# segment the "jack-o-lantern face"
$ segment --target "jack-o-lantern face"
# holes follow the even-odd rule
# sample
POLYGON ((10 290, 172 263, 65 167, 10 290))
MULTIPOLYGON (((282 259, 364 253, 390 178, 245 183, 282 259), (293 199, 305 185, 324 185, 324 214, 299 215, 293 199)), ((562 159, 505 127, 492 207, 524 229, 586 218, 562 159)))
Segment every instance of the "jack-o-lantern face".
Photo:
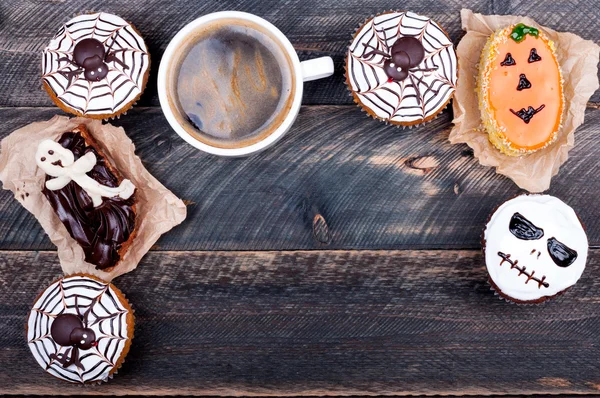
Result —
POLYGON ((548 143, 560 126, 562 110, 562 86, 560 70, 552 48, 553 44, 536 29, 520 24, 504 32, 507 36, 496 45, 495 58, 491 60, 492 69, 490 73, 488 97, 496 121, 506 137, 515 149, 532 150, 539 149, 548 143))
POLYGON ((504 294, 514 299, 524 302, 531 302, 553 296, 574 284, 580 277, 585 267, 588 248, 587 237, 580 222, 573 209, 557 198, 547 195, 522 195, 503 204, 492 216, 486 228, 485 235, 486 243, 485 250, 486 264, 492 283, 504 294))

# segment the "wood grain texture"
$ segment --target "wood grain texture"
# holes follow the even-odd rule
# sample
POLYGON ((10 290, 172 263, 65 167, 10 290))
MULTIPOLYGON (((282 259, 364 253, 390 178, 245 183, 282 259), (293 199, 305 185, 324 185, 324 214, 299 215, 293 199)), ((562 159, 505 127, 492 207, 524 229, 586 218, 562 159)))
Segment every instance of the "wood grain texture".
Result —
POLYGON ((565 295, 540 306, 518 306, 501 301, 487 286, 482 256, 479 251, 324 251, 262 252, 152 252, 144 258, 136 271, 115 280, 117 286, 127 295, 137 314, 135 338, 126 363, 113 380, 96 388, 75 388, 45 375, 32 358, 24 339, 24 322, 35 295, 60 273, 55 252, 0 252, 0 393, 29 394, 230 394, 241 395, 410 394, 437 394, 598 393, 600 386, 598 367, 600 327, 597 311, 600 298, 599 250, 593 249, 583 278, 565 295))
MULTIPOLYGON (((438 1, 408 0, 396 5, 384 0, 363 1, 359 0, 334 1, 312 0, 291 0, 270 2, 261 0, 191 1, 154 0, 108 1, 88 0, 66 1, 5 0, 0 3, 0 90, 0 106, 51 106, 51 101, 41 88, 40 77, 41 51, 48 43, 60 25, 74 15, 85 12, 106 11, 116 13, 133 23, 140 30, 150 49, 153 65, 147 90, 140 101, 140 105, 158 105, 155 80, 160 60, 169 41, 181 27, 192 20, 207 13, 222 10, 238 10, 251 12, 263 17, 278 26, 289 38, 303 59, 326 55, 333 57, 336 68, 335 76, 316 83, 305 84, 304 104, 352 104, 343 79, 344 55, 353 32, 367 17, 394 7, 422 13, 435 19, 446 29, 455 44, 462 36, 459 12, 463 7, 472 9, 476 12, 527 15, 557 30, 569 31, 591 40, 600 41, 600 33, 596 23, 598 3, 590 0, 552 1, 550 7, 545 0, 526 1, 488 0, 438 1)), ((594 102, 600 100, 600 93, 593 97, 594 102)))
MULTIPOLYGON (((24 322, 35 295, 61 273, 56 252, 35 219, 4 190, 0 194, 0 394, 73 395, 375 395, 600 394, 598 304, 600 300, 600 211, 597 207, 600 106, 592 104, 576 136, 577 144, 549 191, 574 207, 586 225, 591 246, 588 267, 580 282, 564 296, 541 306, 516 306, 499 300, 489 289, 479 248, 480 233, 491 209, 520 191, 511 181, 477 164, 467 146, 448 144, 451 115, 448 110, 431 123, 407 131, 368 119, 351 101, 343 81, 343 58, 353 30, 370 15, 398 6, 436 18, 457 44, 462 36, 459 13, 462 6, 484 13, 527 15, 559 31, 569 31, 598 42, 599 2, 586 0, 492 0, 405 1, 398 5, 382 0, 223 0, 198 1, 188 0, 75 0, 71 1, 7 0, 0 1, 0 139, 19 127, 60 113, 39 86, 41 52, 62 22, 81 12, 109 11, 132 21, 148 42, 153 61, 149 85, 138 106, 115 124, 125 127, 147 169, 188 204, 188 220, 162 238, 135 271, 116 280, 137 311, 136 335, 130 355, 115 380, 94 388, 71 387, 49 377, 37 366, 25 343, 24 322), (305 85, 303 110, 292 130, 274 149, 246 159, 218 159, 191 148, 171 130, 158 107, 155 79, 161 57, 168 42, 184 24, 206 13, 227 9, 248 11, 268 19, 288 35, 303 60, 327 54, 335 59, 335 76, 305 85)), ((600 92, 591 101, 600 103, 600 92)))
MULTIPOLYGON (((222 159, 204 154, 188 145, 171 130, 159 108, 139 108, 115 123, 123 126, 136 145, 137 152, 150 172, 177 195, 189 203, 187 220, 156 243, 161 250, 286 250, 323 248, 323 242, 315 238, 314 216, 320 214, 328 228, 328 249, 478 248, 480 234, 488 216, 495 207, 520 191, 513 182, 478 164, 466 145, 450 145, 448 141, 450 115, 448 109, 436 120, 418 128, 402 130, 370 119, 355 106, 311 106, 303 108, 292 130, 273 148, 255 156, 243 159, 222 159)), ((600 109, 588 109, 586 122, 576 133, 577 146, 570 152, 570 158, 553 181, 550 192, 574 207, 586 225, 591 245, 600 245, 600 208, 595 205, 600 187, 596 154, 600 152, 600 109)), ((9 191, 1 191, 0 199, 0 249, 37 250, 54 248, 34 218, 13 199, 9 191)), ((48 119, 58 111, 54 108, 0 108, 0 120, 4 121, 2 136, 28 122, 48 119)))

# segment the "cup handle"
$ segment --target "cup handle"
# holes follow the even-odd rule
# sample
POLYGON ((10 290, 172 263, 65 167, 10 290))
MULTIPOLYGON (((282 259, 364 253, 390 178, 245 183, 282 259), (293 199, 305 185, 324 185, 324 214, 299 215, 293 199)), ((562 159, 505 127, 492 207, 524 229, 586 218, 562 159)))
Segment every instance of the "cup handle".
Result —
POLYGON ((304 82, 315 80, 327 77, 333 75, 334 71, 334 66, 332 58, 327 56, 300 62, 302 77, 304 82))

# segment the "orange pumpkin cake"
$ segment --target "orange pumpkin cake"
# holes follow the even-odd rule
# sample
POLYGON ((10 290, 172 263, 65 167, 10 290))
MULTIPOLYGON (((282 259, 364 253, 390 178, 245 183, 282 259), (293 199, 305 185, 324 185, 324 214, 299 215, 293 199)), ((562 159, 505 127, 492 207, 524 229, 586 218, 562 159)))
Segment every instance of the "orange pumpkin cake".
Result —
POLYGON ((554 141, 561 126, 564 104, 562 76, 555 52, 555 45, 541 30, 521 24, 516 24, 497 31, 488 40, 481 56, 477 89, 482 120, 492 144, 502 152, 510 156, 519 156, 534 152, 547 146, 554 141))

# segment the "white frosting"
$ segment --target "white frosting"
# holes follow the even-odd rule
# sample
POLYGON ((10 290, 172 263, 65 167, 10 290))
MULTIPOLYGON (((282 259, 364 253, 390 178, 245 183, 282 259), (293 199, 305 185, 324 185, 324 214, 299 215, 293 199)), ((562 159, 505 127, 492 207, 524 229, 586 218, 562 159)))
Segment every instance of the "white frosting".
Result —
POLYGON ((426 17, 410 12, 396 12, 379 15, 370 20, 356 33, 355 38, 349 49, 347 60, 347 71, 350 88, 357 95, 364 106, 368 108, 381 119, 402 123, 419 122, 435 114, 453 95, 457 81, 457 59, 453 44, 436 22, 426 17), (367 55, 371 50, 365 44, 387 53, 396 40, 404 36, 413 36, 420 40, 425 50, 425 57, 418 68, 423 69, 438 68, 431 72, 411 72, 422 81, 417 80, 418 92, 414 87, 410 78, 397 82, 388 82, 388 77, 382 68, 385 58, 381 55, 367 55))
POLYGON ((141 36, 124 20, 118 16, 106 13, 78 15, 62 26, 43 53, 42 69, 43 79, 51 88, 61 102, 85 115, 111 114, 116 113, 142 93, 143 81, 150 62, 146 45, 141 36), (62 73, 81 69, 63 58, 72 60, 74 47, 80 39, 93 38, 103 42, 106 51, 110 46, 110 52, 114 52, 116 57, 130 68, 125 69, 118 62, 107 62, 109 72, 105 78, 96 82, 87 81, 81 72, 69 83, 69 79, 62 73))
POLYGON ((573 209, 557 198, 547 195, 521 195, 502 204, 492 216, 485 229, 485 259, 488 272, 492 281, 505 295, 521 301, 534 301, 546 296, 553 296, 576 283, 584 271, 588 252, 588 240, 585 232, 573 209), (521 240, 510 232, 509 225, 514 213, 519 213, 535 226, 543 230, 543 236, 534 240, 521 240), (572 264, 565 268, 557 266, 549 254, 547 245, 550 238, 554 238, 577 252, 577 258, 572 264), (518 261, 516 269, 500 257, 499 252, 509 255, 512 262, 518 261), (529 279, 529 275, 539 280, 529 279), (547 286, 538 281, 543 281, 547 286))
POLYGON ((30 349, 38 364, 49 373, 61 379, 75 383, 92 382, 99 382, 107 379, 111 370, 115 367, 120 358, 126 343, 130 339, 128 329, 133 326, 127 324, 127 315, 131 309, 124 306, 118 298, 112 285, 83 276, 70 276, 55 282, 45 290, 35 303, 29 315, 27 326, 27 338, 30 349), (73 364, 64 369, 61 364, 50 358, 51 354, 63 354, 72 347, 63 347, 55 343, 50 332, 53 319, 60 314, 83 314, 97 297, 88 316, 88 327, 94 331, 98 345, 87 350, 80 350, 79 358, 85 371, 73 364))
POLYGON ((109 187, 101 184, 86 174, 91 171, 96 164, 97 160, 94 153, 89 152, 75 161, 73 152, 52 140, 44 140, 39 145, 36 154, 36 164, 50 176, 55 177, 46 181, 46 187, 51 190, 63 189, 71 180, 77 184, 89 195, 95 208, 102 204, 102 197, 119 197, 123 199, 127 199, 133 195, 135 187, 130 180, 124 179, 118 187, 109 187))

